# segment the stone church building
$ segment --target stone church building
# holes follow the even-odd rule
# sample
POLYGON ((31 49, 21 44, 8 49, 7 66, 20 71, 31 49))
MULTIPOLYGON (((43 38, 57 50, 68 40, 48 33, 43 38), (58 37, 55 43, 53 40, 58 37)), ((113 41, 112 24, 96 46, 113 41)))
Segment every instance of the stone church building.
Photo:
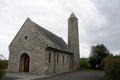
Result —
POLYGON ((30 74, 34 74, 45 75, 61 73, 71 71, 80 69, 79 68, 79 44, 78 25, 78 20, 76 16, 72 13, 68 20, 68 46, 65 42, 61 37, 59 37, 46 29, 37 24, 28 18, 27 19, 22 26, 9 46, 10 55, 9 56, 9 62, 8 71, 11 72, 26 72, 30 74))

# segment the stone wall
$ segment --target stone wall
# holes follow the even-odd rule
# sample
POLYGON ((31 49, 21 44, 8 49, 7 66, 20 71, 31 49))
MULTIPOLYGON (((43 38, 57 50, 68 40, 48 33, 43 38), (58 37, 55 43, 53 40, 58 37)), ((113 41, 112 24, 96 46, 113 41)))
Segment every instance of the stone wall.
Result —
POLYGON ((47 70, 46 68, 45 74, 55 74, 60 73, 67 72, 72 70, 71 65, 72 67, 71 61, 72 63, 71 58, 73 55, 72 55, 68 53, 56 50, 47 50, 46 53, 46 64, 47 70), (49 52, 51 55, 51 62, 49 62, 49 52), (58 62, 57 59, 57 55, 58 57, 58 62))
POLYGON ((47 47, 46 42, 45 44, 44 38, 39 32, 37 28, 36 30, 36 27, 31 23, 29 19, 27 19, 25 23, 23 25, 19 32, 18 32, 16 36, 13 40, 9 47, 10 54, 9 57, 9 64, 8 68, 9 72, 21 72, 18 70, 22 69, 20 67, 20 58, 22 54, 26 53, 29 57, 30 58, 29 61, 29 73, 32 74, 37 74, 41 75, 50 74, 55 74, 60 73, 67 72, 72 70, 72 65, 73 67, 72 62, 73 60, 72 59, 73 55, 65 52, 52 49, 50 50, 46 49, 47 47), (49 52, 51 55, 51 60, 49 63, 49 52), (57 60, 57 54, 58 56, 58 63, 57 60))
POLYGON ((9 49, 10 53, 9 58, 9 64, 8 68, 9 72, 19 72, 20 60, 20 56, 24 53, 28 54, 30 58, 29 69, 29 73, 34 74, 42 74, 40 75, 44 74, 45 63, 44 59, 45 61, 44 57, 45 59, 45 53, 44 55, 45 51, 46 45, 43 40, 41 35, 40 34, 34 26, 34 25, 31 24, 29 19, 28 19, 20 30, 16 36, 11 44, 10 43, 9 49), (27 37, 27 38, 24 37, 28 36, 27 37))

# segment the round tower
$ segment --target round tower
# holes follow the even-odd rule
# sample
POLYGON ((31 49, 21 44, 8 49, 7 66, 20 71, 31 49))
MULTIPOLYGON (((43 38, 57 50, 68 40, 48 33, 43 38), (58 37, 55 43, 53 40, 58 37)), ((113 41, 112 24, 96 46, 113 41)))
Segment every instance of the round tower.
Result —
POLYGON ((68 45, 71 49, 73 52, 73 70, 79 70, 80 66, 79 68, 80 65, 79 64, 79 38, 78 25, 78 20, 76 16, 75 16, 73 12, 70 17, 68 19, 68 45))

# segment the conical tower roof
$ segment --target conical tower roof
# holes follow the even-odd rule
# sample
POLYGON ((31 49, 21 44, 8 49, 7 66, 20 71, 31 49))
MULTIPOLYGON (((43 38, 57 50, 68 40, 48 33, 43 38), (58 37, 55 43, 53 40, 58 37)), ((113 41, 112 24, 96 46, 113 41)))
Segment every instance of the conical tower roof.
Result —
POLYGON ((74 18, 77 19, 77 18, 73 12, 72 13, 69 18, 70 19, 74 18))

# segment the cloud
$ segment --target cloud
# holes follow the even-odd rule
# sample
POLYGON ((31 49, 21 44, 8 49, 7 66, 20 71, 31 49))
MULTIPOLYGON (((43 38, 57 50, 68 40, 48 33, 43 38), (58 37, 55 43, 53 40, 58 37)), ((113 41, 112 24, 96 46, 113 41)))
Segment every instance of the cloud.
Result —
POLYGON ((103 24, 101 29, 99 29, 98 33, 95 34, 102 34, 97 36, 99 37, 93 39, 92 43, 96 43, 100 42, 98 43, 103 43, 108 47, 110 51, 114 53, 114 52, 118 54, 120 49, 119 46, 120 48, 120 43, 119 39, 120 39, 118 36, 120 33, 119 29, 120 29, 119 25, 120 26, 119 20, 120 22, 120 10, 119 12, 120 6, 120 1, 118 0, 94 0, 94 3, 96 7, 102 15, 106 18, 107 22, 108 23, 103 24))
POLYGON ((112 52, 119 51, 119 39, 118 34, 120 34, 119 30, 120 22, 119 24, 120 14, 120 1, 118 0, 114 1, 116 0, 0 0, 0 24, 1 28, 0 33, 0 52, 4 54, 8 59, 8 47, 10 43, 22 25, 27 17, 30 17, 31 19, 32 20, 50 31, 57 35, 61 37, 67 42, 67 20, 70 15, 71 12, 74 12, 78 18, 79 22, 80 48, 80 52, 82 57, 88 57, 89 55, 90 46, 94 45, 95 44, 102 43, 106 45, 112 52))

